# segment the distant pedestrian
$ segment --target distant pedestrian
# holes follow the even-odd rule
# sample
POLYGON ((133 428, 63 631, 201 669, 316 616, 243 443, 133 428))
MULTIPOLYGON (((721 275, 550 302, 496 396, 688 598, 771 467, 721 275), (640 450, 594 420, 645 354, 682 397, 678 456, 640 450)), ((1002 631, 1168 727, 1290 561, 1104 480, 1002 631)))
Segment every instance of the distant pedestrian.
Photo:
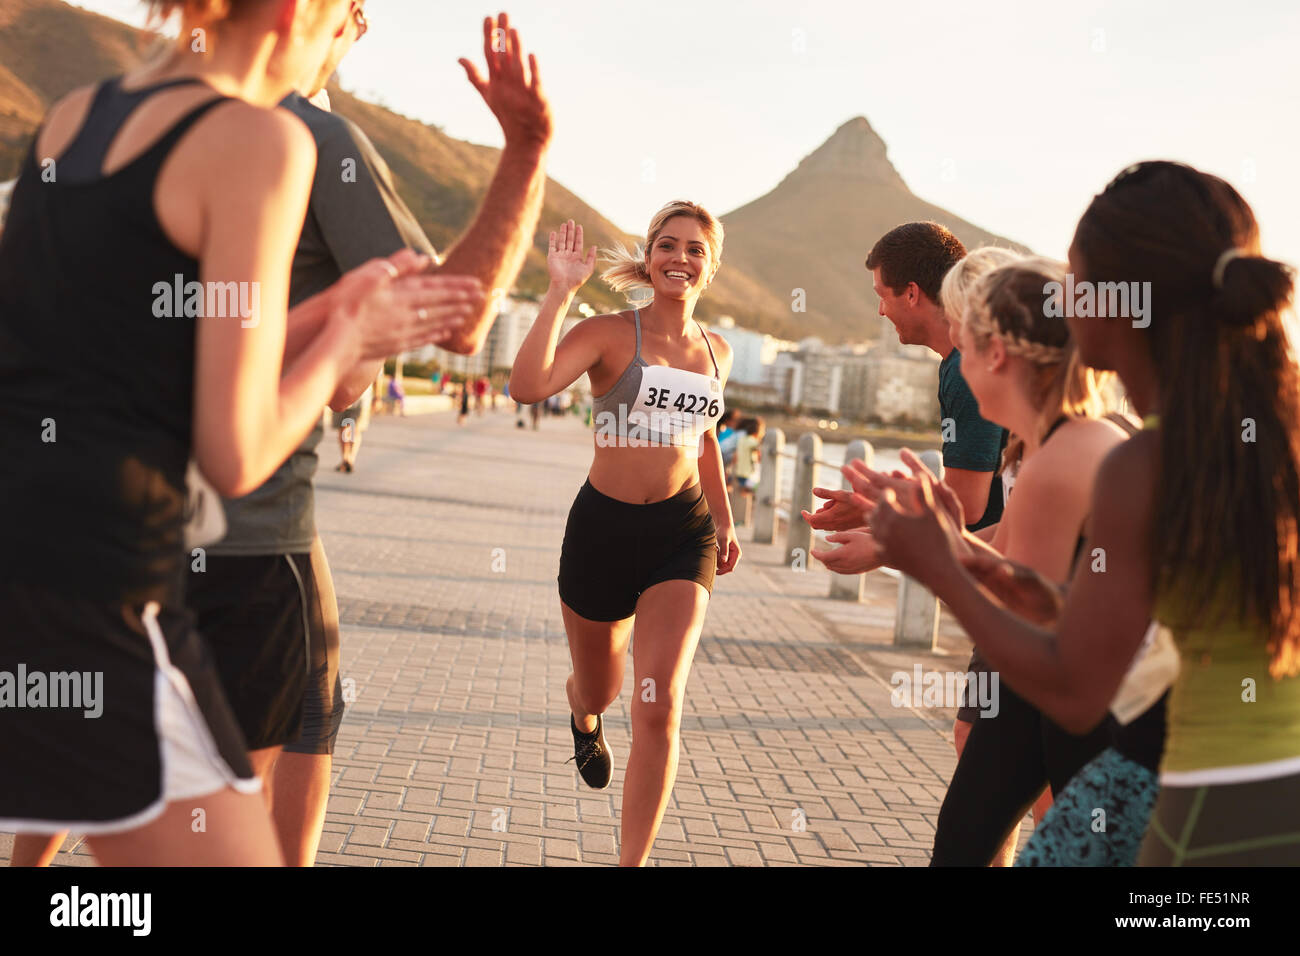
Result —
POLYGON ((356 401, 344 411, 334 413, 334 426, 338 431, 341 460, 335 470, 349 474, 353 471, 360 446, 362 433, 369 424, 372 394, 369 387, 356 401))
POLYGON ((733 465, 733 472, 735 483, 746 497, 752 497, 760 475, 761 443, 765 434, 765 423, 761 417, 752 417, 742 421, 738 430, 733 465))
POLYGON ((396 410, 397 414, 405 417, 405 393, 401 378, 397 373, 389 378, 387 390, 387 400, 389 405, 396 410))
POLYGON ((740 419, 740 413, 738 409, 728 409, 719 424, 717 437, 728 487, 732 485, 732 471, 738 438, 738 431, 740 419))

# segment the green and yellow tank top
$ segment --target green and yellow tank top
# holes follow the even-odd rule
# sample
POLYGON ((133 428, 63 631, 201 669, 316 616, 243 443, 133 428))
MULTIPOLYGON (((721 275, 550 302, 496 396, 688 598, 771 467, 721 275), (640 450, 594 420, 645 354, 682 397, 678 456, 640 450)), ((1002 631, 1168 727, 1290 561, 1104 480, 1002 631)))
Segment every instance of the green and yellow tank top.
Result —
MULTIPOLYGON (((1300 678, 1273 679, 1269 673, 1269 654, 1266 646, 1267 626, 1238 620, 1234 614, 1225 614, 1220 622, 1189 622, 1182 609, 1189 604, 1176 593, 1157 594, 1153 616, 1172 631, 1182 664, 1170 693, 1167 716, 1167 736, 1161 768, 1162 785, 1195 786, 1266 779, 1300 773, 1300 678)), ((1226 579, 1212 600, 1211 609, 1230 608, 1237 594, 1226 579)), ((1143 428, 1158 428, 1158 416, 1147 416, 1143 428)))

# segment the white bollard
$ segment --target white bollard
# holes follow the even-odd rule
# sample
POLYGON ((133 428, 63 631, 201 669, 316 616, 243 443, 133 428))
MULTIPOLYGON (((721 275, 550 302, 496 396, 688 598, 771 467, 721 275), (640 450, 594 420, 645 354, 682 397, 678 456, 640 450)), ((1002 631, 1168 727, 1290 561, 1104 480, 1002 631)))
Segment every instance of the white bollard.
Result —
POLYGON ((815 460, 821 456, 822 444, 820 436, 813 432, 803 434, 798 442, 789 516, 789 522, 784 562, 802 559, 806 568, 813 539, 813 530, 802 517, 801 510, 813 510, 815 506, 812 489, 816 483, 817 464, 815 460))
MULTIPOLYGON (((831 573, 830 598, 859 602, 864 597, 865 574, 847 574, 831 573)), ((873 447, 864 440, 853 440, 847 447, 845 454, 845 464, 859 458, 869 467, 873 467, 873 447)), ((841 475, 843 489, 851 491, 853 487, 847 477, 841 475)))
MULTIPOLYGON (((933 652, 936 646, 939 617, 939 602, 931 592, 916 580, 904 575, 899 581, 894 640, 894 645, 913 648, 924 647, 933 652)), ((919 457, 935 476, 942 479, 943 475, 942 461, 938 452, 931 450, 922 453, 919 457)))
POLYGON ((752 540, 756 543, 771 544, 774 540, 776 517, 776 509, 781 493, 781 453, 784 449, 785 437, 781 428, 773 428, 766 431, 761 447, 762 451, 760 475, 754 498, 753 517, 754 530, 752 540))

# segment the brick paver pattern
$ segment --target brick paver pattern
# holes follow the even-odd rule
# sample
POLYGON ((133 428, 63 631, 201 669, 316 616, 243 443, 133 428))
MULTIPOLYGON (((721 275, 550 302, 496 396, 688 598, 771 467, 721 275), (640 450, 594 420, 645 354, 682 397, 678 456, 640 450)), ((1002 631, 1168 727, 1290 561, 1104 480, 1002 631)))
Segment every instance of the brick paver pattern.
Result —
MULTIPOLYGON (((342 623, 342 674, 348 705, 337 748, 320 865, 615 865, 623 778, 629 743, 630 665, 622 695, 607 713, 607 736, 616 759, 613 785, 600 793, 584 787, 574 768, 565 681, 571 667, 555 582, 566 515, 590 462, 592 436, 575 417, 543 419, 540 430, 518 429, 506 408, 456 425, 451 414, 376 419, 366 434, 354 474, 336 473, 337 445, 330 436, 321 447, 317 521, 333 569, 342 623)), ((937 813, 954 765, 950 709, 893 707, 889 674, 920 664, 927 669, 965 670, 970 643, 946 618, 938 654, 898 651, 891 646, 896 586, 883 572, 868 575, 867 598, 858 604, 829 599, 829 572, 785 557, 783 544, 755 545, 741 529, 743 556, 735 574, 718 578, 686 695, 678 779, 650 862, 657 865, 926 865, 937 813)), ((64 844, 55 865, 94 862, 75 834, 64 844)), ((2 835, 0 861, 8 860, 12 837, 2 835)), ((818 481, 839 486, 839 475, 823 474, 818 481)))

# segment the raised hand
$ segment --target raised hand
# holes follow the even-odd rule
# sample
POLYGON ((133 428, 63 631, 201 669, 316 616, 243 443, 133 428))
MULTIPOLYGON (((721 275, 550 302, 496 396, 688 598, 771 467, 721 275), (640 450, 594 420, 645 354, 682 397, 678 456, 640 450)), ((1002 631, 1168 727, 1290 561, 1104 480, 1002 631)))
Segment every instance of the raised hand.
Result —
POLYGON ((487 17, 484 21, 484 52, 488 74, 485 80, 473 62, 465 58, 459 60, 469 80, 479 92, 502 126, 507 146, 520 145, 548 146, 552 135, 552 120, 549 103, 542 90, 535 56, 530 53, 525 70, 518 31, 510 27, 508 15, 503 12, 497 18, 487 17))
POLYGON ((1053 626, 1059 619, 1064 606, 1064 589, 1034 570, 988 551, 973 551, 960 558, 962 564, 978 582, 1009 610, 1032 623, 1044 626, 1053 626))
POLYGON ((553 285, 565 291, 575 290, 583 285, 590 277, 594 269, 597 251, 595 245, 584 256, 584 239, 582 226, 570 220, 560 226, 560 232, 550 232, 548 255, 548 271, 553 285))
POLYGON ((447 340, 484 305, 484 291, 479 280, 473 277, 425 274, 431 260, 427 257, 405 250, 385 259, 375 259, 347 273, 331 290, 331 320, 345 322, 349 332, 357 338, 357 361, 382 359, 427 344, 437 344, 447 340))
POLYGON ((836 548, 816 549, 811 550, 812 556, 833 572, 844 574, 855 574, 875 570, 883 564, 881 552, 875 541, 874 537, 866 528, 832 534, 826 537, 827 542, 841 546, 836 548))

